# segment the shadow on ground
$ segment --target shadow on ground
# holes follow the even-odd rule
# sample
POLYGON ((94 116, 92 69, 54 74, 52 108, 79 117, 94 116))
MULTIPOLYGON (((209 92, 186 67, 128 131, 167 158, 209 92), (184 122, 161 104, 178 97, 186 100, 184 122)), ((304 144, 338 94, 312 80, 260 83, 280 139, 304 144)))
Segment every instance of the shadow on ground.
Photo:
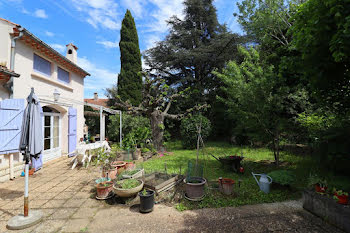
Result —
POLYGON ((10 200, 23 196, 23 191, 16 191, 8 189, 0 188, 0 198, 6 200, 10 200))

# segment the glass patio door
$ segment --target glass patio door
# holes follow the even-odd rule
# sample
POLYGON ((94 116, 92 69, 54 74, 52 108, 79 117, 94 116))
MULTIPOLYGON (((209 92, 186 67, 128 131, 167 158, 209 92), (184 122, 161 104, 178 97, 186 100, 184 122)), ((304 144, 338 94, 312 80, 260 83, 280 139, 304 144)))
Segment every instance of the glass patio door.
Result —
POLYGON ((60 157, 61 155, 61 144, 60 140, 61 130, 60 113, 50 113, 44 112, 44 153, 43 160, 46 161, 56 158, 60 157))

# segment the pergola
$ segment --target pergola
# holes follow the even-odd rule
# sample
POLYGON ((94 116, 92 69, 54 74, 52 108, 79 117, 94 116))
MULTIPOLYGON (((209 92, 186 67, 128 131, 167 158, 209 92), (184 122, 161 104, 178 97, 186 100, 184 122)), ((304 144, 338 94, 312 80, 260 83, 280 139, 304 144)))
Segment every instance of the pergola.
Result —
POLYGON ((105 116, 104 112, 106 112, 110 114, 119 114, 120 118, 120 133, 119 137, 120 141, 120 148, 122 145, 122 112, 119 110, 115 110, 102 106, 85 102, 78 101, 73 99, 66 98, 61 96, 60 95, 56 89, 53 95, 53 101, 51 98, 49 99, 46 98, 50 96, 39 96, 40 101, 44 103, 53 104, 69 107, 73 107, 73 105, 80 105, 89 106, 96 109, 99 109, 99 113, 90 111, 84 111, 84 115, 90 115, 99 116, 100 118, 100 141, 106 140, 105 139, 105 116), (65 101, 59 101, 59 99, 63 99, 65 101))
POLYGON ((98 116, 99 114, 100 120, 100 139, 101 141, 105 140, 105 114, 102 112, 107 112, 111 114, 119 114, 120 118, 120 133, 119 137, 120 141, 120 148, 122 145, 122 115, 120 110, 115 110, 98 105, 85 102, 84 104, 85 106, 89 106, 96 109, 99 109, 99 113, 94 112, 90 111, 84 111, 84 115, 91 115, 98 116))

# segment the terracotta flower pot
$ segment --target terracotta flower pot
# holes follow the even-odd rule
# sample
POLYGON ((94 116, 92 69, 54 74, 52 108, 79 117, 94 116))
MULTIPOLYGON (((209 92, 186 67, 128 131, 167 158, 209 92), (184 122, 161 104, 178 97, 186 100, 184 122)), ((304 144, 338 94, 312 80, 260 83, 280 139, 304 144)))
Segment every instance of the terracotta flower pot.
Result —
POLYGON ((328 187, 326 186, 322 187, 318 184, 315 184, 315 191, 321 193, 325 193, 328 187))
POLYGON ((109 169, 108 173, 109 171, 109 178, 114 179, 116 178, 118 170, 117 168, 111 168, 113 169, 109 169))
POLYGON ((30 170, 29 168, 29 174, 28 172, 29 176, 30 176, 34 174, 35 170, 35 168, 31 168, 30 170))
POLYGON ((333 194, 338 198, 337 203, 345 205, 349 204, 348 203, 348 195, 339 195, 335 193, 333 194))
POLYGON ((227 178, 222 178, 224 179, 219 179, 219 185, 221 192, 222 192, 227 195, 231 195, 233 192, 233 187, 235 183, 235 181, 231 179, 227 178))
POLYGON ((125 169, 127 170, 131 170, 135 169, 135 164, 132 162, 126 162, 125 169))
POLYGON ((107 182, 102 182, 97 184, 96 186, 97 190, 97 195, 98 197, 104 199, 102 198, 107 198, 109 194, 113 189, 113 182, 111 181, 105 181, 107 182))
POLYGON ((126 162, 122 161, 115 161, 111 163, 111 166, 117 168, 117 169, 121 168, 125 168, 126 162))

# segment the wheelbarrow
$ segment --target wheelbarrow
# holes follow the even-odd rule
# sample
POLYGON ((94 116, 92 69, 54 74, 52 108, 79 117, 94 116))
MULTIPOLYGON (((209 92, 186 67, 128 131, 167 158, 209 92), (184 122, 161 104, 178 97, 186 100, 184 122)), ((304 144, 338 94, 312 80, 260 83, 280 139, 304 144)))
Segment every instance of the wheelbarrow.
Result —
POLYGON ((242 165, 241 166, 241 162, 244 158, 243 156, 239 156, 235 155, 219 157, 219 158, 210 153, 210 155, 216 159, 218 161, 224 166, 229 166, 234 172, 239 173, 244 173, 244 169, 242 165))

